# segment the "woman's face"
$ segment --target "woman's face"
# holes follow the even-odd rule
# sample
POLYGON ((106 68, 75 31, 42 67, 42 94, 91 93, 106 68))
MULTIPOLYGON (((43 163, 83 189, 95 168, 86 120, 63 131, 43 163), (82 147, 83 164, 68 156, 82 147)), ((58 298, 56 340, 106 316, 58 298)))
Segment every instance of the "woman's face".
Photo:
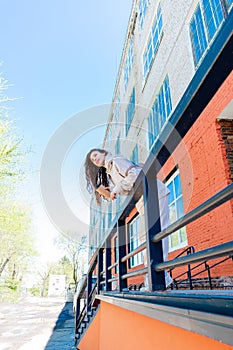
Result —
POLYGON ((93 151, 90 156, 90 159, 93 164, 99 167, 104 166, 105 162, 105 153, 102 153, 98 151, 93 151))

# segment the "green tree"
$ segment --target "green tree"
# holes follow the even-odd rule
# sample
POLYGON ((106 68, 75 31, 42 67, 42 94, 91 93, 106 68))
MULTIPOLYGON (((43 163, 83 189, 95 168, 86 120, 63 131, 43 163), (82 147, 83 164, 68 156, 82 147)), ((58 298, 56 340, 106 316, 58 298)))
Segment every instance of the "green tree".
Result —
POLYGON ((7 105, 11 99, 7 97, 6 93, 8 86, 8 82, 0 75, 0 232, 1 236, 0 245, 0 279, 1 285, 5 285, 14 291, 19 286, 25 272, 31 256, 35 255, 35 251, 33 247, 34 243, 32 235, 30 231, 30 210, 22 204, 16 195, 20 181, 24 180, 25 176, 24 168, 24 164, 27 151, 23 150, 22 137, 19 137, 14 123, 9 116, 9 109, 7 105))
POLYGON ((84 269, 87 262, 87 248, 85 242, 86 242, 86 238, 84 235, 81 242, 78 242, 69 238, 69 235, 65 236, 61 235, 56 239, 55 243, 65 254, 63 258, 63 264, 67 266, 67 260, 68 260, 71 267, 72 273, 71 271, 72 277, 72 278, 69 282, 77 284, 77 283, 81 277, 81 276, 84 272, 84 269))

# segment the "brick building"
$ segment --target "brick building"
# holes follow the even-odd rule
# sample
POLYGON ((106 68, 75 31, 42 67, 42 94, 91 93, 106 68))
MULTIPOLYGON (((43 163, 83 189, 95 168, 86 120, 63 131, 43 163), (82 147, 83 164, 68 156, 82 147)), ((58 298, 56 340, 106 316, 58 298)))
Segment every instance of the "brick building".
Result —
MULTIPOLYGON (((232 25, 233 21, 232 0, 162 0, 158 1, 134 0, 117 78, 103 147, 115 154, 123 154, 134 162, 144 163, 143 171, 139 176, 129 198, 120 197, 113 203, 103 202, 101 207, 96 206, 92 198, 90 229, 90 267, 86 283, 89 287, 93 271, 98 274, 96 305, 100 302, 99 311, 82 339, 81 315, 77 321, 76 331, 81 350, 93 345, 96 338, 100 349, 152 349, 159 344, 161 349, 189 347, 195 349, 199 347, 230 349, 233 343, 228 332, 232 326, 232 317, 220 321, 218 317, 229 314, 232 297, 233 276, 232 267, 233 208, 232 197, 233 108, 232 37, 232 25), (155 213, 158 205, 156 175, 170 189, 169 202, 170 226, 162 232, 155 213), (169 259, 163 263, 161 238, 169 236, 169 259), (145 215, 138 215, 135 205, 142 194, 146 198, 145 215), (164 270, 171 271, 174 282, 170 290, 165 289, 164 270), (228 296, 224 294, 204 293, 202 289, 230 289, 228 296), (142 330, 142 322, 146 323, 151 332, 156 329, 156 340, 148 332, 146 336, 142 330), (149 280, 149 292, 143 290, 144 277, 147 273, 149 280), (179 292, 188 287, 198 289, 197 294, 179 292), (136 344, 131 329, 132 323, 137 331, 138 342, 136 344), (141 227, 145 230, 145 242, 141 242, 139 238, 141 227), (143 255, 146 251, 150 265, 145 267, 143 255), (189 333, 180 333, 181 328, 189 333), (107 322, 107 314, 112 316, 107 322), (124 338, 126 328, 128 338, 124 338), (191 310, 197 311, 194 317, 191 310), (118 333, 114 333, 116 326, 118 333)), ((91 296, 87 301, 90 310, 92 306, 91 296)))
MULTIPOLYGON (((208 69, 208 56, 213 43, 217 40, 226 21, 230 18, 231 2, 227 1, 155 1, 146 1, 135 1, 133 5, 113 97, 112 106, 103 146, 114 154, 121 153, 135 162, 145 162, 154 145, 160 138, 165 127, 171 123, 171 118, 188 99, 202 69, 208 69)), ((168 150, 170 156, 157 175, 168 187, 170 191, 169 202, 171 223, 232 182, 232 121, 233 115, 232 92, 232 83, 233 75, 230 73, 203 110, 198 111, 198 105, 194 107, 199 117, 183 139, 178 132, 173 136, 181 141, 175 150, 168 150)), ((191 245, 197 251, 232 239, 232 202, 227 204, 175 233, 170 236, 169 258, 173 258, 191 245)), ((105 202, 101 211, 92 211, 91 219, 94 223, 95 235, 91 228, 90 245, 96 248, 111 224, 114 217, 123 205, 124 198, 118 198, 117 203, 107 207, 105 202)), ((127 220, 131 237, 128 242, 133 250, 139 245, 137 221, 144 219, 130 215, 131 220, 127 220)), ((214 275, 229 275, 231 268, 228 263, 212 270, 214 275)), ((140 265, 142 258, 139 254, 131 265, 140 265)), ((201 100, 205 101, 206 94, 203 90, 201 100)))

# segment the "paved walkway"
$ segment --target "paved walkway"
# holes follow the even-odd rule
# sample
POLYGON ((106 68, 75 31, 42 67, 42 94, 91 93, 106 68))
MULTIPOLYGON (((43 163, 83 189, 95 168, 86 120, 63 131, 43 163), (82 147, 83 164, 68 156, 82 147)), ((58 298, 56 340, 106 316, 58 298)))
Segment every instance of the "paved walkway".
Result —
POLYGON ((74 345, 74 317, 72 309, 72 302, 66 303, 63 298, 40 298, 31 297, 22 299, 18 304, 0 303, 0 350, 70 350, 76 349, 74 345))
POLYGON ((53 332, 45 348, 45 350, 64 350, 77 349, 74 345, 74 317, 72 309, 72 303, 66 303, 64 307, 59 315, 55 326, 53 330, 53 332))

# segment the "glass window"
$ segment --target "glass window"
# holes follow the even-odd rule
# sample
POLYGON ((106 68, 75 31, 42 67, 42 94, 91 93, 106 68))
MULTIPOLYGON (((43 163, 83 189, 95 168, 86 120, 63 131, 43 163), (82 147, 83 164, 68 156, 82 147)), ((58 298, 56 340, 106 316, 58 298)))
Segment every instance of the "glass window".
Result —
POLYGON ((142 29, 146 14, 147 8, 149 4, 149 0, 140 0, 138 7, 139 19, 140 28, 142 29))
POLYGON ((126 135, 127 135, 130 128, 131 123, 133 119, 135 112, 135 88, 133 88, 129 103, 128 104, 126 112, 126 135))
POLYGON ((203 0, 204 13, 206 26, 208 34, 208 39, 211 40, 219 25, 220 25, 224 18, 223 10, 221 2, 221 0, 203 0))
MULTIPOLYGON (((142 242, 140 242, 139 237, 139 229, 140 217, 138 216, 130 222, 128 226, 129 230, 129 238, 130 252, 136 249, 142 242)), ((134 267, 139 265, 143 263, 143 256, 142 252, 139 253, 130 258, 130 267, 134 267)))
POLYGON ((124 81, 125 89, 126 89, 128 82, 130 74, 133 64, 134 59, 133 54, 133 46, 132 39, 130 42, 127 56, 124 71, 124 81))
MULTIPOLYGON (((120 92, 118 92, 116 101, 114 105, 113 114, 113 123, 117 123, 119 118, 120 112, 120 92)), ((116 126, 115 124, 114 127, 116 126)))
MULTIPOLYGON (((183 199, 181 183, 180 178, 179 170, 177 170, 170 178, 167 182, 166 184, 170 192, 168 197, 169 203, 169 209, 170 223, 174 222, 184 215, 183 199)), ((169 237, 169 245, 170 251, 183 247, 187 245, 187 240, 186 229, 185 227, 183 228, 178 230, 171 235, 169 237)))
POLYGON ((161 40, 163 32, 162 27, 163 27, 162 22, 162 17, 161 8, 159 7, 157 11, 155 19, 152 27, 146 47, 145 51, 143 55, 143 60, 144 76, 145 80, 147 76, 152 65, 159 47, 161 40))
MULTIPOLYGON (((117 235, 114 239, 114 253, 115 261, 113 262, 118 262, 118 237, 117 235)), ((115 273, 118 273, 118 264, 115 268, 115 273)))
POLYGON ((149 138, 149 147, 151 147, 158 136, 160 134, 161 130, 165 124, 171 112, 172 108, 171 97, 170 92, 170 88, 168 76, 167 75, 155 99, 155 101, 150 114, 148 118, 149 138))
POLYGON ((117 138, 117 140, 115 146, 115 154, 120 154, 120 132, 117 138))
POLYGON ((136 145, 135 148, 134 148, 130 159, 133 163, 138 164, 138 145, 136 145))
POLYGON ((197 6, 190 23, 190 34, 193 52, 195 65, 199 63, 205 52, 211 40, 223 21, 224 17, 223 0, 200 0, 197 6))
POLYGON ((226 0, 226 5, 228 10, 233 7, 230 6, 233 4, 233 0, 226 0))

